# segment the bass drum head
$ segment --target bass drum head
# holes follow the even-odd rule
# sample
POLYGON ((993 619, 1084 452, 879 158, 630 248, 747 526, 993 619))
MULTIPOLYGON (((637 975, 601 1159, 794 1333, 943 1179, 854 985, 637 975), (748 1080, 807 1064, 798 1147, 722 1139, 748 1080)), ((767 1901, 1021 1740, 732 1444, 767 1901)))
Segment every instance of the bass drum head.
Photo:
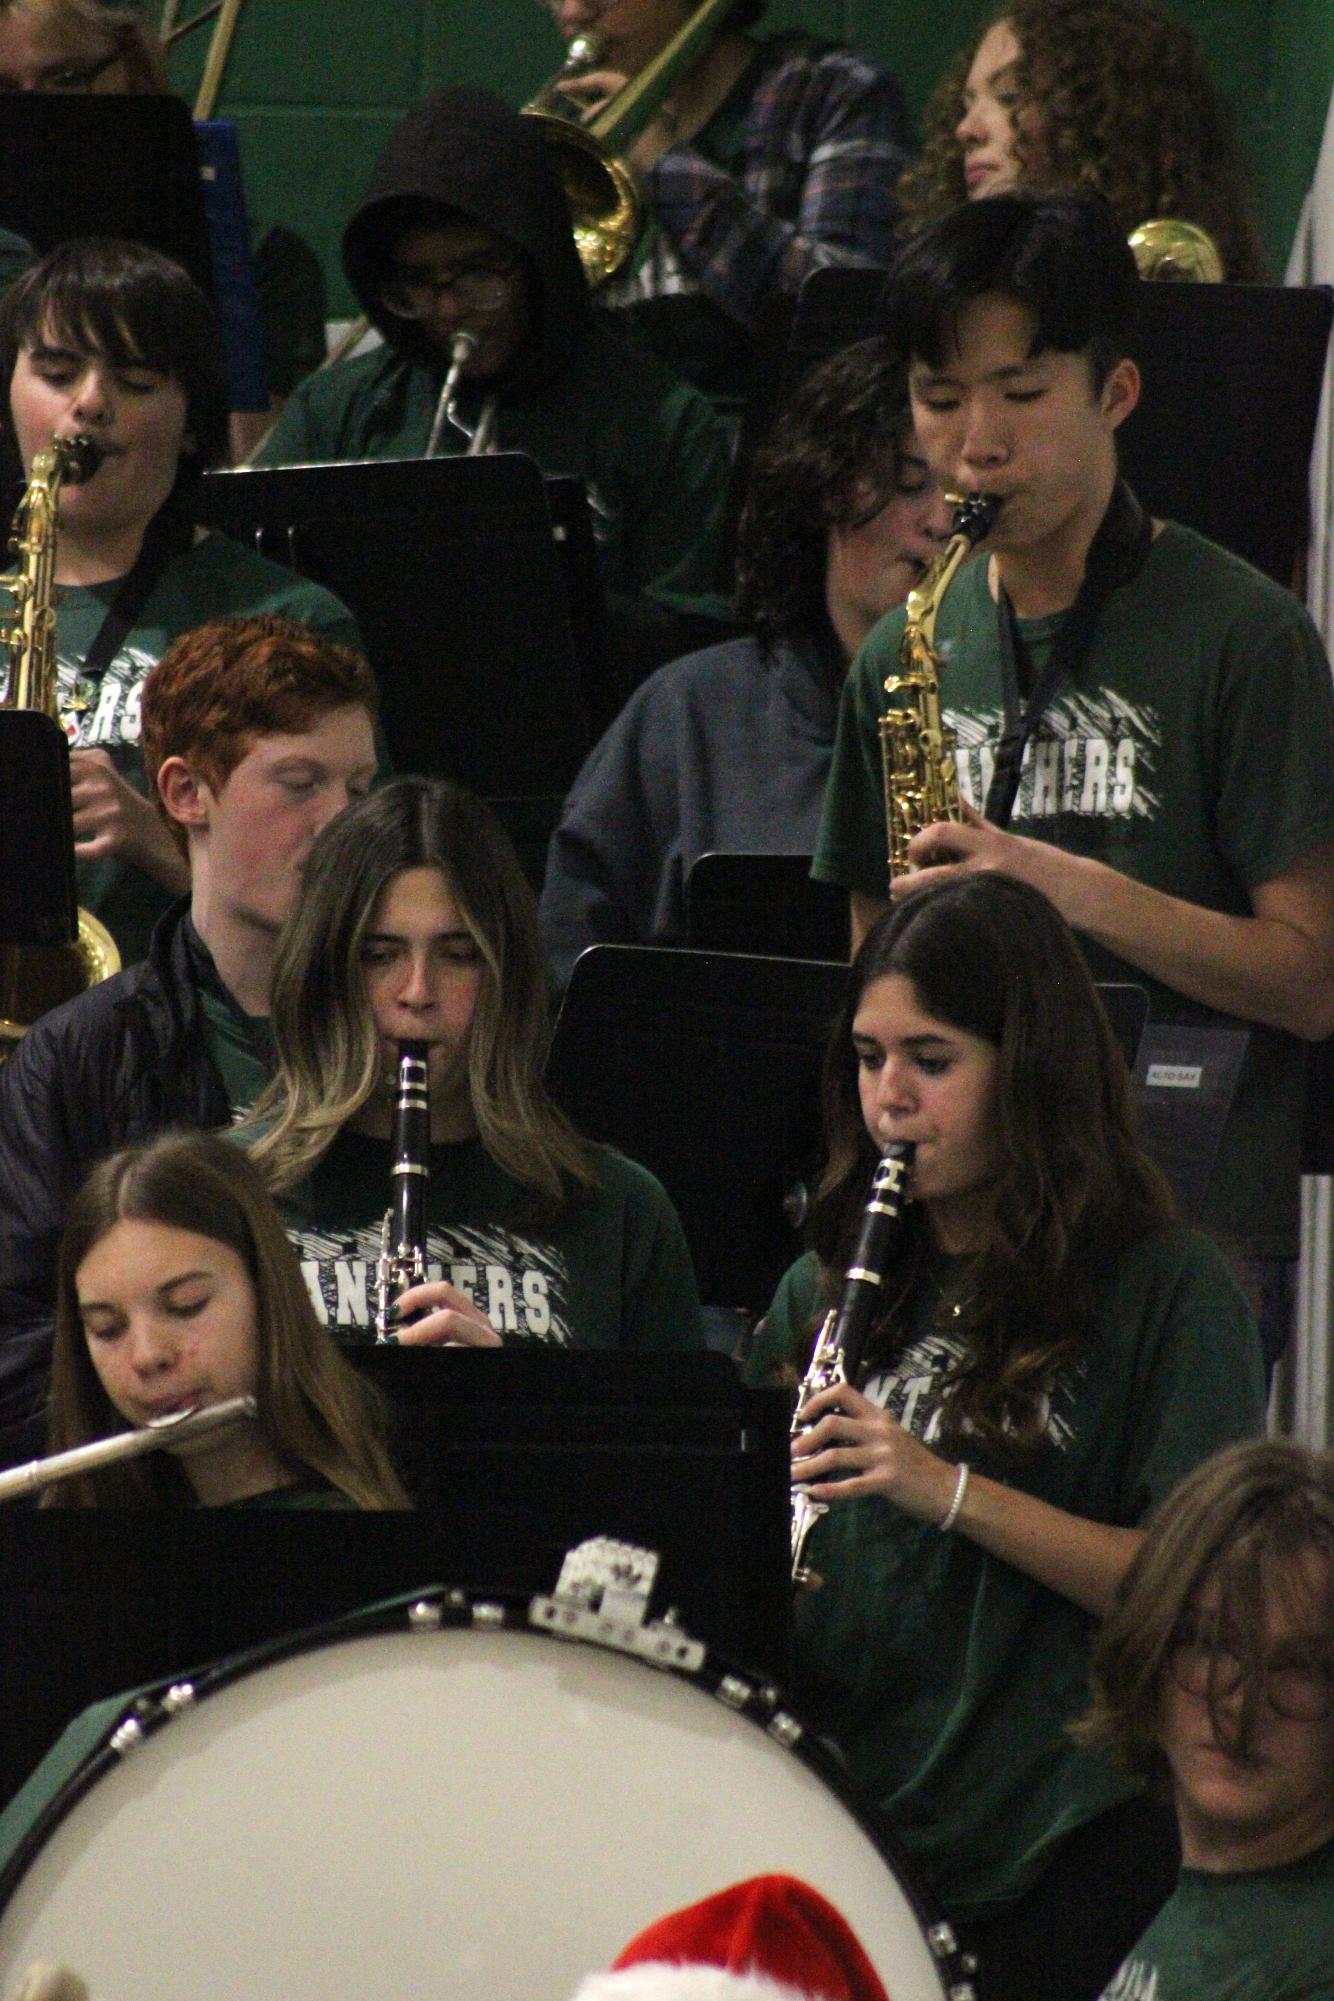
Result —
POLYGON ((359 1992, 384 2001, 560 2001, 651 1920, 758 1872, 786 1872, 806 1879, 845 1915, 896 2001, 944 2001, 920 1906, 814 1761, 732 1707, 702 1683, 601 1648, 493 1625, 405 1627, 400 1607, 396 1629, 330 1633, 277 1658, 200 1678, 197 1697, 91 1783, 76 1776, 40 1822, 46 1838, 24 1844, 0 1920, 0 1992, 39 1958, 72 1965, 103 2001, 342 2001, 359 1992))

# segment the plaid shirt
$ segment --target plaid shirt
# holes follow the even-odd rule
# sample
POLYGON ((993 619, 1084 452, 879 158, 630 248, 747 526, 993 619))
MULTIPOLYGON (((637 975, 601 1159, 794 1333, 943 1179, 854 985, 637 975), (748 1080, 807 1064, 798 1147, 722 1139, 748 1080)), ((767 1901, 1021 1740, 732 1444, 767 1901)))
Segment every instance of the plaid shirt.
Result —
POLYGON ((734 94, 690 145, 668 150, 644 178, 657 226, 637 270, 603 297, 616 305, 670 293, 702 292, 736 322, 754 327, 773 293, 795 294, 810 271, 825 265, 888 265, 898 211, 893 192, 913 145, 910 119, 898 84, 886 70, 850 51, 783 35, 763 42, 740 89, 749 89, 748 102, 734 94))

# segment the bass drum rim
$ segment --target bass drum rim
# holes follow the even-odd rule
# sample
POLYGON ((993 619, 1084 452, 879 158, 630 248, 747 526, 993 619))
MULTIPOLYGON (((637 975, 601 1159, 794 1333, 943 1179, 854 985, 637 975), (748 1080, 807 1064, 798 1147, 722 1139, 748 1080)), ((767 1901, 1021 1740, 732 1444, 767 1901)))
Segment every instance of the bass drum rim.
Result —
MULTIPOLYGON (((424 1631, 500 1633, 560 1641, 589 1655, 629 1661, 649 1675, 684 1681, 757 1729, 798 1762, 838 1804, 882 1862, 915 1925, 942 2001, 969 2001, 973 1967, 919 1883, 897 1844, 873 1824, 832 1751, 802 1724, 773 1682, 744 1671, 682 1636, 677 1658, 649 1660, 607 1641, 564 1632, 535 1608, 552 1603, 507 1593, 486 1594, 432 1585, 225 1657, 194 1674, 163 1678, 120 1706, 76 1768, 39 1809, 0 1868, 0 1971, 7 1982, 21 1969, 7 1964, 6 1922, 12 1906, 49 1843, 104 1778, 122 1768, 134 1751, 211 1697, 261 1676, 265 1670, 356 1640, 424 1631)), ((891 1992, 895 1968, 876 1967, 891 1992)))

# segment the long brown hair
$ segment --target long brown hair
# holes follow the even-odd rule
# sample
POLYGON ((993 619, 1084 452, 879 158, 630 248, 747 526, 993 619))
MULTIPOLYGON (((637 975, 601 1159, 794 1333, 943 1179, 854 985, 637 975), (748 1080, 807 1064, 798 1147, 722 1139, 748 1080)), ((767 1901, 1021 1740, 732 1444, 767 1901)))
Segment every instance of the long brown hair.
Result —
MULTIPOLYGON (((963 147, 954 131, 962 115, 964 83, 983 36, 1000 21, 1010 25, 1020 52, 1014 82, 1021 102, 1040 105, 1043 118, 1044 188, 1097 192, 1109 203, 1126 235, 1149 217, 1171 215, 1192 221, 1213 235, 1230 282, 1260 282, 1266 274, 1250 182, 1234 133, 1233 121, 1193 29, 1167 15, 1153 0, 1016 0, 989 15, 938 85, 924 111, 922 155, 899 181, 906 235, 966 200, 963 147)), ((1020 133, 1015 146, 1022 167, 1025 147, 1020 133)))
MULTIPOLYGON (((242 1260, 255 1292, 259 1348, 258 1422, 274 1454, 295 1474, 321 1478, 364 1508, 394 1508, 408 1505, 386 1452, 380 1404, 317 1320, 295 1254, 260 1177, 239 1146, 214 1135, 182 1132, 118 1152, 96 1166, 71 1204, 60 1243, 48 1447, 55 1453, 126 1429, 95 1371, 81 1322, 76 1285, 77 1271, 92 1248, 122 1219, 152 1222, 191 1232, 228 1246, 242 1260)), ((151 1454, 48 1487, 43 1504, 141 1506, 194 1499, 186 1477, 166 1454, 151 1454)))
MULTIPOLYGON (((811 1238, 820 1260, 824 1294, 832 1301, 849 1259, 878 1155, 862 1116, 851 1027, 866 989, 889 974, 906 977, 923 1012, 994 1045, 997 1051, 994 1140, 996 1157, 986 1244, 969 1262, 949 1324, 966 1349, 946 1392, 941 1437, 946 1451, 978 1446, 1002 1465, 1030 1455, 1044 1435, 1045 1403, 1055 1374, 1073 1357, 1092 1326, 1098 1288, 1120 1251, 1175 1219, 1168 1184, 1137 1142, 1127 1070, 1073 935, 1049 902, 1034 889, 1004 876, 980 873, 920 891, 888 911, 870 931, 852 967, 848 993, 828 1046, 824 1082, 824 1117, 828 1160, 812 1209, 811 1238)), ((868 1351, 868 1369, 892 1359, 907 1339, 906 1304, 929 1260, 930 1248, 922 1213, 911 1205, 902 1283, 868 1351)))
POLYGON ((378 1043, 362 971, 361 944, 384 886, 404 869, 438 867, 482 956, 481 984, 468 1045, 468 1080, 472 1112, 485 1150, 549 1212, 594 1178, 589 1150, 550 1100, 542 1080, 549 1028, 547 990, 532 894, 507 833, 485 803, 449 781, 404 777, 389 782, 333 819, 312 845, 302 887, 279 941, 273 982, 272 1026, 279 1059, 275 1077, 238 1130, 275 1191, 290 1187, 317 1164, 345 1123, 368 1099, 379 1081, 378 1043))

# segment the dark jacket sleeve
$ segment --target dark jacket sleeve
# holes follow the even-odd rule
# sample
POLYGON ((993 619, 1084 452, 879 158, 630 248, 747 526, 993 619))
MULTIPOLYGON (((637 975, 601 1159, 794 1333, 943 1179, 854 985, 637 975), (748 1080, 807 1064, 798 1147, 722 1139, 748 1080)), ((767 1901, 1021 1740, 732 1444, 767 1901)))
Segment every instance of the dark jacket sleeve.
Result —
POLYGON ((56 1255, 66 1207, 87 1168, 107 1147, 104 1101, 106 1050, 103 1037, 90 1037, 67 1008, 31 1027, 0 1071, 0 1426, 24 1421, 42 1408, 49 1366, 54 1308, 56 1255))

